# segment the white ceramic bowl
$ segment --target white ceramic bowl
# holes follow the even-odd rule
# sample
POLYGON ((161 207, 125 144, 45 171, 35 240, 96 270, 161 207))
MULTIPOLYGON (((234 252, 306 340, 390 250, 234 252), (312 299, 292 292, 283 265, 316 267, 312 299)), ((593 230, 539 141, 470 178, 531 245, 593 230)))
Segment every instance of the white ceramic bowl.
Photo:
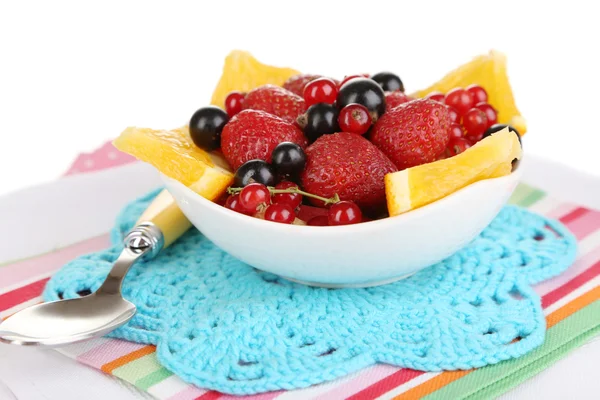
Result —
POLYGON ((185 215, 202 233, 218 246, 235 257, 256 268, 273 273, 288 279, 312 285, 331 287, 356 287, 380 285, 404 278, 453 254, 473 239, 492 221, 515 189, 520 176, 520 168, 508 176, 476 182, 436 202, 399 216, 355 225, 332 227, 319 227, 286 225, 249 217, 232 211, 205 199, 177 181, 163 176, 167 188, 185 215))

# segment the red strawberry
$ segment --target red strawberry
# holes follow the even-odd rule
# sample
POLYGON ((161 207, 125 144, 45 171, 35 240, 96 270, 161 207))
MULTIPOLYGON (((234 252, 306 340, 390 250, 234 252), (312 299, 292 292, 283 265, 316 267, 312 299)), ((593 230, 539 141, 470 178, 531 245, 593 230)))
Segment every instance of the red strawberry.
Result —
POLYGON ((404 93, 399 91, 392 92, 386 92, 385 98, 386 102, 386 112, 388 112, 399 105, 410 101, 415 99, 408 96, 404 93))
POLYGON ((308 192, 329 198, 337 193, 342 200, 353 201, 361 207, 378 207, 385 203, 384 175, 397 170, 391 161, 371 143, 362 136, 350 133, 342 132, 339 133, 323 135, 306 149, 307 163, 301 177, 303 188, 308 192))
POLYGON ((406 168, 431 162, 446 148, 450 138, 449 134, 451 121, 447 106, 438 102, 426 99, 418 99, 401 105, 385 113, 375 124, 370 139, 375 145, 394 162, 397 168, 401 170, 406 168))
POLYGON ((300 75, 295 75, 291 77, 283 84, 283 88, 303 98, 303 91, 306 84, 314 80, 322 77, 321 75, 307 74, 298 74, 300 75))
POLYGON ((304 99, 287 90, 277 86, 271 85, 264 85, 250 91, 245 97, 243 105, 243 109, 261 110, 277 116, 289 122, 295 122, 298 116, 304 113, 307 108, 305 104, 304 99))
POLYGON ((270 162, 273 149, 280 143, 286 141, 293 142, 303 147, 307 146, 307 141, 302 131, 296 126, 278 117, 262 111, 254 110, 243 110, 231 119, 224 127, 221 136, 222 153, 234 170, 247 161, 254 159, 260 159, 270 162))

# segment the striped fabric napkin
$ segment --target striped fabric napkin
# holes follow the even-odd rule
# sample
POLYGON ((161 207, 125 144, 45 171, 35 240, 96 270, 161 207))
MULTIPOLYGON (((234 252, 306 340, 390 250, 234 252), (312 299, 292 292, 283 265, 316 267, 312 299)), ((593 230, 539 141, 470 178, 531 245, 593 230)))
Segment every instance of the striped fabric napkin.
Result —
MULTIPOLYGON (((576 347, 584 343, 600 331, 600 231, 600 212, 557 200, 534 188, 521 184, 514 194, 510 202, 550 217, 560 219, 575 235, 579 241, 579 254, 575 264, 562 275, 534 287, 541 296, 548 327, 545 344, 524 357, 472 371, 429 373, 383 365, 377 365, 335 381, 300 390, 275 392, 245 397, 250 400, 291 399, 321 399, 424 398, 430 399, 489 398, 499 395, 541 371, 576 347)), ((154 347, 113 339, 102 338, 59 349, 62 353, 82 363, 122 379, 159 399, 228 399, 236 397, 202 389, 185 383, 158 363, 154 347)), ((108 247, 109 239, 107 234, 50 253, 0 266, 0 318, 5 318, 22 308, 41 301, 40 294, 50 275, 68 261, 80 255, 108 247)), ((132 161, 116 152, 108 145, 94 153, 80 156, 69 173, 77 173, 100 169, 132 161)))

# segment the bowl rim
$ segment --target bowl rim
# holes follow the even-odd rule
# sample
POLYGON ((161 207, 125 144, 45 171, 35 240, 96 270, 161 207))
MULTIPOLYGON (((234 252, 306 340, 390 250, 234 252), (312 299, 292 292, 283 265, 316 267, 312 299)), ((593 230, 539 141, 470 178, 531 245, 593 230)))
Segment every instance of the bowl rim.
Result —
POLYGON ((283 233, 300 232, 310 232, 311 235, 326 235, 356 232, 367 232, 371 230, 379 230, 387 225, 400 224, 407 221, 418 218, 439 208, 444 207, 447 203, 471 190, 478 187, 501 183, 505 181, 518 181, 522 174, 522 168, 518 168, 509 174, 501 177, 484 179, 470 184, 438 200, 418 208, 399 215, 352 225, 330 226, 325 227, 317 226, 299 225, 276 223, 252 217, 236 212, 207 199, 192 190, 180 182, 161 173, 160 174, 163 181, 172 183, 180 186, 196 198, 200 203, 204 203, 208 208, 237 220, 241 223, 253 225, 261 229, 267 227, 272 230, 276 230, 283 233))

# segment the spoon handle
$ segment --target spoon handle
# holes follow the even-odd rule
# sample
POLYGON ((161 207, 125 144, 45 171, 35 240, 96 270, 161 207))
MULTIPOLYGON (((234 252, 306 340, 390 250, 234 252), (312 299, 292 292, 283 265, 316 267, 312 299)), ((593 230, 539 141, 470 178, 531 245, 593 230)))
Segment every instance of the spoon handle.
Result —
POLYGON ((133 264, 137 260, 143 256, 152 257, 156 256, 164 246, 164 236, 162 232, 156 225, 151 222, 144 222, 135 226, 127 235, 124 240, 124 248, 115 262, 106 279, 96 293, 99 295, 112 295, 120 293, 123 280, 129 269, 133 264))
POLYGON ((164 247, 167 247, 176 240, 191 227, 191 223, 185 216, 179 208, 171 195, 168 191, 163 190, 153 201, 138 220, 137 224, 145 222, 151 222, 161 230, 164 240, 164 247))
POLYGON ((123 279, 134 262, 142 256, 154 257, 164 248, 171 244, 190 228, 191 224, 178 207, 173 198, 167 191, 163 190, 153 201, 139 219, 136 225, 127 235, 124 240, 124 248, 114 264, 106 279, 98 290, 97 294, 116 294, 120 292, 123 279))

